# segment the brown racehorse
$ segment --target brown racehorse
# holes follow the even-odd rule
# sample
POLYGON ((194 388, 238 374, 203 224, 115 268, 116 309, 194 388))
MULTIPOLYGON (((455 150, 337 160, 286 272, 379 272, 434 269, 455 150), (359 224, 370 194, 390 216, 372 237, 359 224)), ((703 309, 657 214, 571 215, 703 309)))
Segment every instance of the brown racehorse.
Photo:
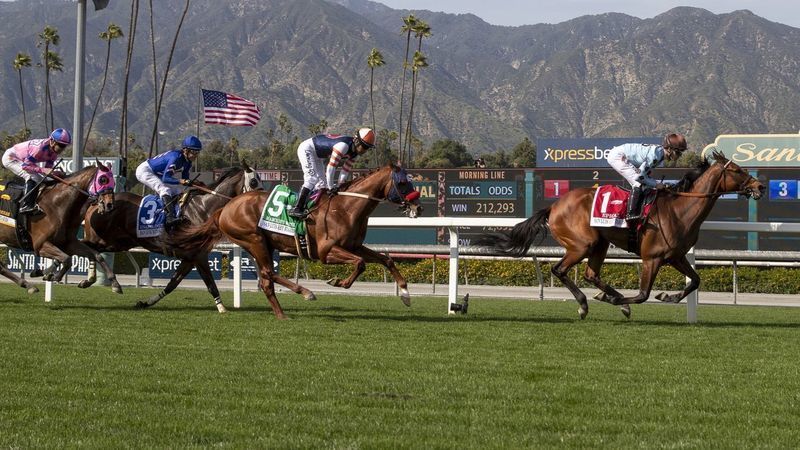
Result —
POLYGON ((719 152, 713 152, 714 163, 701 165, 695 180, 686 182, 685 192, 660 190, 650 212, 646 217, 635 248, 630 247, 627 229, 590 227, 589 222, 594 192, 593 187, 570 191, 549 207, 540 210, 532 217, 516 225, 508 234, 500 233, 486 235, 478 240, 478 245, 487 245, 504 254, 523 257, 539 235, 542 240, 549 229, 554 238, 566 251, 565 256, 550 269, 573 294, 580 306, 578 312, 582 320, 588 313, 587 298, 569 276, 569 270, 584 259, 589 258, 583 278, 602 291, 597 299, 616 305, 625 305, 622 310, 626 317, 630 316, 629 304, 645 302, 649 297, 653 283, 661 266, 668 263, 691 280, 682 292, 670 295, 662 292, 655 297, 664 302, 677 303, 699 287, 700 278, 686 258, 686 254, 697 241, 701 223, 705 220, 720 195, 733 192, 759 199, 765 190, 765 186, 719 152), (632 297, 625 297, 600 279, 600 270, 611 243, 641 256, 642 264, 639 293, 632 297))
MULTIPOLYGON (((354 270, 346 280, 332 279, 327 282, 331 285, 348 289, 365 269, 365 263, 379 263, 388 269, 401 290, 401 298, 405 305, 410 305, 410 299, 405 278, 400 274, 391 258, 371 250, 363 245, 367 230, 368 218, 380 202, 386 200, 401 205, 409 217, 417 217, 421 212, 417 193, 403 168, 391 164, 343 185, 338 195, 330 198, 326 195, 322 195, 306 220, 308 247, 312 259, 321 261, 326 264, 354 264, 354 270)), ((298 255, 295 237, 265 231, 257 226, 264 207, 269 196, 269 192, 255 192, 243 195, 234 199, 202 225, 178 230, 173 236, 173 245, 180 249, 209 248, 224 235, 250 253, 256 260, 259 270, 259 285, 267 297, 277 318, 282 319, 286 317, 275 295, 274 281, 309 299, 314 298, 310 291, 273 272, 272 254, 274 249, 298 255)))
MULTIPOLYGON (((71 266, 73 255, 83 256, 100 263, 102 267, 110 269, 99 253, 81 243, 76 237, 82 217, 80 212, 88 200, 96 200, 98 204, 97 209, 102 213, 107 214, 114 209, 114 184, 113 173, 98 161, 97 166, 90 166, 62 179, 51 173, 50 177, 59 180, 56 184, 43 188, 37 203, 45 215, 30 216, 28 228, 34 252, 38 255, 53 259, 60 263, 60 267, 55 274, 51 273, 44 279, 48 281, 60 281, 71 266)), ((39 290, 10 271, 4 263, 0 262, 0 273, 31 293, 39 290)), ((11 247, 21 248, 14 228, 2 226, 0 230, 0 241, 11 247)), ((111 280, 116 284, 116 278, 111 280)))
MULTIPOLYGON (((100 252, 121 252, 136 247, 142 247, 150 251, 179 258, 181 262, 165 288, 159 293, 137 303, 137 307, 143 308, 151 306, 174 290, 191 270, 196 267, 209 292, 213 296, 219 312, 225 312, 216 283, 208 266, 208 249, 191 248, 184 250, 172 249, 163 236, 137 238, 136 225, 139 207, 142 197, 132 193, 126 192, 117 194, 117 206, 111 214, 103 214, 94 206, 87 210, 84 217, 85 229, 83 243, 100 252)), ((218 181, 204 189, 198 188, 190 190, 186 201, 181 208, 181 215, 184 219, 180 226, 202 223, 213 213, 239 194, 262 188, 256 172, 243 162, 240 168, 233 168, 224 173, 218 181)), ((97 280, 94 271, 90 270, 89 278, 80 283, 78 287, 85 288, 90 286, 97 280)))

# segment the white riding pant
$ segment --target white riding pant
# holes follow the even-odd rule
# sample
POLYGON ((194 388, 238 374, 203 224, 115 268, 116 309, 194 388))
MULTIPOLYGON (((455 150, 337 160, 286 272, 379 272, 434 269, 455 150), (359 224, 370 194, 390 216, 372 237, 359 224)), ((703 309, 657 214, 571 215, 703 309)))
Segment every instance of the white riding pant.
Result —
POLYGON ((182 193, 184 187, 180 185, 173 185, 165 184, 158 175, 154 173, 146 160, 136 168, 136 179, 157 193, 160 198, 166 195, 174 196, 182 193))
POLYGON ((326 162, 317 156, 312 139, 307 139, 300 144, 297 150, 298 158, 300 162, 304 177, 303 183, 303 187, 312 191, 316 189, 320 189, 326 187, 324 166, 326 162))
POLYGON ((628 161, 623 150, 612 149, 607 156, 607 161, 609 165, 627 180, 633 188, 638 188, 642 184, 640 181, 641 174, 640 170, 628 161))
POLYGON ((12 148, 5 151, 2 158, 2 165, 11 171, 16 175, 22 178, 26 181, 32 180, 38 183, 45 177, 41 174, 37 173, 31 173, 24 170, 22 162, 16 159, 16 154, 13 148, 12 148))

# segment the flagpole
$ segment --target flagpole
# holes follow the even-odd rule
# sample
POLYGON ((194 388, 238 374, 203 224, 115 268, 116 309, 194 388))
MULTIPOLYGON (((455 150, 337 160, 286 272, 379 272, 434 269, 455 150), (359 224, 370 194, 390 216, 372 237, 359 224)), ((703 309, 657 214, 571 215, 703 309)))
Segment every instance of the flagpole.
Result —
POLYGON ((197 113, 196 131, 196 135, 199 137, 200 115, 202 108, 202 87, 198 86, 199 91, 199 95, 197 113))

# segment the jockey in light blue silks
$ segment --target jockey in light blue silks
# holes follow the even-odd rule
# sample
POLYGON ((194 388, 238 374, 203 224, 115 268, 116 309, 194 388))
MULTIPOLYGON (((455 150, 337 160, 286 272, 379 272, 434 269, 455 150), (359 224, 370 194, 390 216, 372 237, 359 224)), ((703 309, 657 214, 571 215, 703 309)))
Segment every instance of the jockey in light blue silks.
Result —
POLYGON ((628 210, 626 220, 635 220, 640 218, 643 195, 642 196, 643 186, 659 189, 666 187, 651 177, 651 170, 656 167, 662 166, 665 160, 676 161, 687 147, 684 135, 672 133, 665 137, 662 145, 631 143, 622 144, 611 149, 607 157, 607 163, 629 182, 633 188, 628 203, 628 210))
POLYGON ((307 214, 306 205, 310 192, 315 189, 327 188, 330 196, 336 195, 338 191, 338 186, 348 179, 354 159, 375 145, 376 138, 373 130, 369 128, 360 128, 354 136, 332 135, 317 135, 302 142, 298 147, 297 153, 304 175, 304 181, 297 204, 287 213, 292 217, 302 220, 307 214), (335 185, 334 178, 336 170, 340 165, 342 166, 338 181, 335 185), (322 169, 327 162, 327 166, 324 173, 322 169))
POLYGON ((191 183, 190 174, 192 163, 197 157, 202 148, 202 142, 195 136, 187 136, 183 141, 181 150, 174 149, 160 154, 141 163, 136 169, 136 178, 158 194, 164 203, 165 207, 165 226, 170 229, 178 220, 176 213, 176 206, 173 201, 173 197, 181 193, 183 189, 191 183))

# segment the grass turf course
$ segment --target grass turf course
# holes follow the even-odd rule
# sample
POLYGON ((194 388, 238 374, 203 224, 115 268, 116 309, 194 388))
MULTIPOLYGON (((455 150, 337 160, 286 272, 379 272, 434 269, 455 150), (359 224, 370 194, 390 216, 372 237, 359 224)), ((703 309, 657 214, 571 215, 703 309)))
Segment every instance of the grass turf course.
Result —
MULTIPOLYGON (((415 298, 412 308, 403 307, 398 298, 321 295, 318 302, 307 302, 294 294, 279 297, 292 320, 276 321, 261 294, 245 294, 243 308, 220 316, 204 291, 177 291, 151 310, 133 311, 133 302, 155 290, 127 289, 124 296, 115 296, 106 288, 81 289, 58 286, 54 303, 45 305, 40 294, 28 297, 22 290, 5 283, 0 290, 0 375, 4 381, 0 396, 0 447, 271 447, 441 448, 578 447, 794 447, 800 438, 800 379, 797 360, 800 347, 800 309, 700 306, 698 325, 685 325, 685 306, 659 305, 634 306, 633 321, 626 321, 616 308, 592 302, 589 318, 579 322, 575 303, 472 299, 469 316, 446 317, 444 298, 415 298)), ((226 305, 232 305, 230 293, 223 293, 226 305)))

